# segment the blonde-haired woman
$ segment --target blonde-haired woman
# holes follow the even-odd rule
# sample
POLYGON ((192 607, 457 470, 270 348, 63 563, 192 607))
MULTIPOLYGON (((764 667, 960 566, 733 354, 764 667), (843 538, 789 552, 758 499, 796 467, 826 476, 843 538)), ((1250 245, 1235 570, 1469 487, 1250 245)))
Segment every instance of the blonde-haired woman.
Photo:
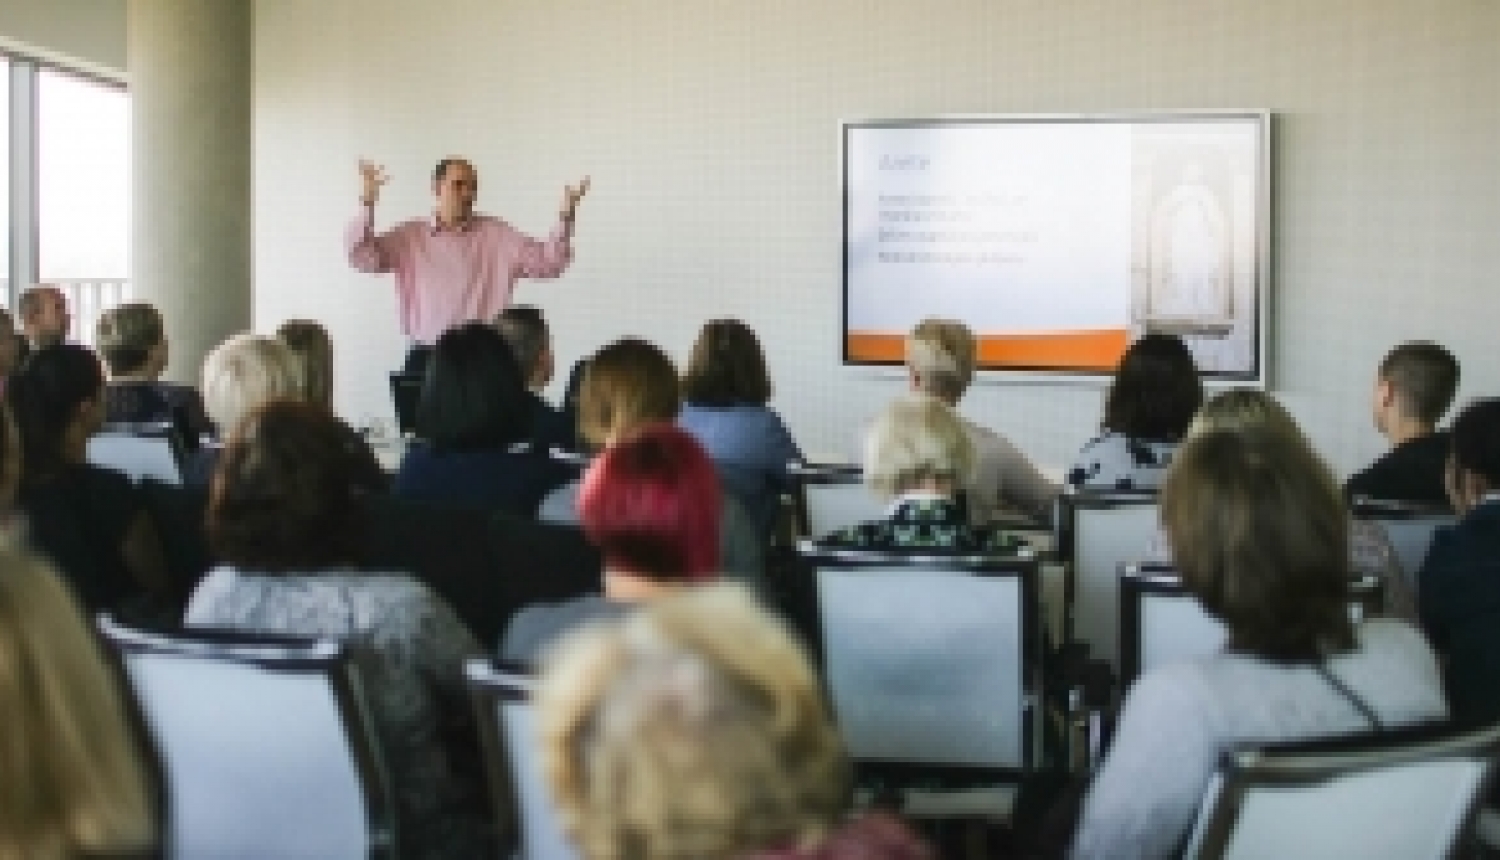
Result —
POLYGON ((817 540, 824 547, 889 551, 1004 552, 1015 548, 1016 542, 995 528, 972 525, 958 494, 970 482, 976 455, 965 424, 944 401, 924 394, 910 394, 891 403, 869 429, 865 440, 862 464, 866 483, 874 493, 891 502, 887 518, 840 529, 817 540))
MULTIPOLYGON (((290 348, 275 338, 244 332, 231 337, 212 350, 205 358, 201 375, 201 386, 208 414, 224 438, 230 437, 242 419, 267 402, 284 399, 304 400, 304 386, 300 367, 290 348)), ((206 487, 210 482, 222 448, 218 446, 206 446, 188 457, 184 465, 184 484, 206 487)))
POLYGON ((88 856, 153 856, 157 823, 150 776, 141 745, 127 716, 126 699, 75 602, 54 570, 7 534, 0 537, 0 718, 5 740, 0 743, 0 857, 34 860, 88 856))
MULTIPOLYGON (((1265 390, 1250 388, 1235 388, 1222 391, 1204 403, 1189 426, 1186 438, 1190 439, 1215 431, 1265 431, 1305 450, 1309 461, 1319 463, 1319 477, 1336 486, 1336 480, 1289 412, 1265 390)), ((1355 519, 1350 524, 1349 541, 1352 569, 1358 574, 1374 576, 1383 582, 1383 609, 1386 615, 1416 622, 1416 601, 1407 576, 1403 575, 1398 556, 1383 528, 1376 523, 1355 519)), ((1163 541, 1157 546, 1157 552, 1168 555, 1163 541)))
POLYGON ((764 613, 743 588, 717 584, 664 596, 622 620, 589 628, 566 640, 552 656, 536 693, 547 771, 569 832, 588 860, 694 858, 698 860, 850 858, 913 860, 932 856, 897 820, 879 815, 850 819, 850 768, 819 684, 805 657, 784 628, 764 613))
MULTIPOLYGON (((1018 448, 1003 436, 990 429, 959 417, 975 455, 975 467, 966 486, 970 520, 977 525, 988 522, 998 507, 1013 508, 1042 523, 1050 522, 1059 487, 1046 479, 1018 448)), ((977 358, 977 345, 973 333, 960 322, 930 317, 918 324, 908 336, 906 344, 906 364, 912 389, 932 396, 955 408, 973 380, 977 358)))
POLYGON ((214 435, 215 429, 206 413, 201 395, 193 387, 163 382, 160 378, 168 362, 169 350, 164 321, 159 311, 151 304, 138 302, 120 305, 105 311, 96 322, 95 345, 110 375, 106 395, 106 420, 111 423, 147 423, 170 422, 179 427, 194 445, 200 437, 214 435))

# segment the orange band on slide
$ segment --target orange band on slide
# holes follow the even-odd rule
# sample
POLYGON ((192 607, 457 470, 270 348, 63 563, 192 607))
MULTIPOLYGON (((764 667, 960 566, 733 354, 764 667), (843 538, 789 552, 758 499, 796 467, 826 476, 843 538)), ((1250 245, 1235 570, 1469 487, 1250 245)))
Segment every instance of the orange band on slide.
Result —
MULTIPOLYGON (((979 364, 989 368, 1049 368, 1108 372, 1116 369, 1129 343, 1129 333, 1125 328, 1027 335, 991 335, 978 337, 979 364)), ((849 360, 896 362, 904 361, 906 334, 852 332, 847 337, 846 348, 849 360)))

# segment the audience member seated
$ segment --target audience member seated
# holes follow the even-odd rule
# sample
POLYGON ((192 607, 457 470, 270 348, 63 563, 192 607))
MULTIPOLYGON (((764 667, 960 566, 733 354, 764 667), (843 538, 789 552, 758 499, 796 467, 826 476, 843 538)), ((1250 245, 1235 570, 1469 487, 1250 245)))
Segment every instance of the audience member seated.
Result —
POLYGON ((215 428, 206 413, 201 396, 195 388, 159 381, 168 361, 168 347, 163 320, 156 308, 146 303, 131 303, 112 308, 100 316, 96 325, 96 346, 109 372, 110 379, 106 394, 106 422, 135 424, 170 423, 181 431, 185 440, 194 448, 201 437, 215 435, 215 428))
POLYGON ((357 462, 348 449, 343 431, 324 408, 299 402, 277 400, 244 418, 224 449, 214 480, 207 520, 210 542, 223 565, 210 572, 194 593, 185 616, 187 626, 265 633, 334 636, 361 645, 363 684, 394 789, 404 856, 438 858, 486 856, 490 851, 474 727, 464 698, 461 663, 480 649, 450 608, 418 582, 402 574, 355 573, 351 568, 359 540, 357 462))
POLYGON ((865 480, 872 491, 891 501, 887 518, 843 528, 817 540, 821 547, 889 551, 914 551, 938 553, 994 553, 1015 551, 1020 541, 991 526, 974 526, 958 494, 972 472, 975 454, 965 425, 947 404, 926 394, 910 394, 893 402, 869 429, 864 447, 863 468, 865 480))
MULTIPOLYGON (((246 332, 233 336, 210 352, 203 364, 202 385, 206 408, 212 421, 228 435, 244 417, 266 403, 277 400, 304 401, 307 391, 298 355, 278 339, 246 332)), ((345 439, 346 448, 357 458, 356 479, 361 489, 374 493, 387 492, 390 483, 368 443, 344 422, 334 419, 345 439)), ((184 465, 184 485, 206 487, 212 479, 222 448, 218 445, 207 445, 189 455, 184 465)))
MULTIPOLYGON (((333 412, 333 348, 332 341, 325 327, 312 320, 289 320, 277 329, 277 339, 290 351, 301 385, 301 398, 306 401, 333 412)), ((358 452, 360 462, 358 484, 371 492, 385 493, 389 488, 390 481, 368 440, 341 419, 337 419, 349 446, 358 452)))
POLYGON ((719 584, 666 597, 630 617, 571 637, 549 662, 535 694, 544 761, 566 830, 587 860, 612 860, 619 857, 787 860, 923 860, 934 855, 896 819, 883 814, 850 817, 852 772, 820 685, 808 661, 786 630, 763 612, 743 589, 719 584))
MULTIPOLYGON (((603 448, 651 423, 676 421, 680 410, 679 379, 670 359, 657 347, 640 339, 626 338, 606 346, 588 360, 578 394, 578 424, 580 438, 593 449, 603 448)), ((731 494, 721 493, 721 515, 719 526, 721 571, 759 583, 764 570, 764 546, 747 511, 731 494)), ((575 481, 546 496, 539 510, 541 520, 577 524, 580 482, 575 481)))
POLYGON ((511 348, 525 377, 530 413, 530 437, 539 449, 545 451, 555 448, 571 452, 579 449, 574 421, 568 414, 548 403, 542 395, 554 376, 555 360, 549 328, 540 310, 531 306, 512 305, 500 313, 493 322, 511 348))
POLYGON ((474 322, 450 330, 441 335, 433 350, 417 413, 417 441, 407 450, 394 483, 393 494, 408 499, 466 504, 533 516, 543 496, 576 477, 578 471, 528 444, 530 428, 527 394, 517 362, 502 336, 490 325, 474 322))
MULTIPOLYGON (((1288 443, 1304 447, 1310 459, 1322 461, 1291 415, 1271 395, 1260 389, 1236 388, 1223 391, 1208 400, 1194 418, 1187 435, 1189 439, 1217 430, 1234 431, 1257 429, 1280 436, 1288 443)), ((1394 548, 1380 524, 1353 518, 1350 523, 1350 562, 1354 573, 1378 577, 1383 583, 1384 614, 1414 622, 1417 620, 1415 599, 1394 548)), ((1172 561, 1163 535, 1147 560, 1172 561)))
POLYGON ((1238 743, 1289 741, 1372 731, 1444 718, 1446 711, 1436 658, 1419 631, 1403 622, 1381 618, 1354 625, 1347 610, 1349 566, 1348 519, 1336 481, 1305 447, 1263 430, 1211 431, 1186 442, 1161 491, 1162 518, 1183 583, 1211 615, 1227 625, 1228 643, 1223 653, 1161 667, 1142 676, 1127 694, 1112 746, 1088 793, 1072 856, 1076 858, 1166 858, 1181 850, 1222 753, 1238 743))
MULTIPOLYGON (((1050 524, 1059 487, 1046 479, 1018 448, 1000 433, 958 416, 975 452, 975 469, 964 489, 971 521, 978 526, 989 523, 999 508, 1017 510, 1040 524, 1050 524)), ((973 380, 976 366, 977 346, 973 333, 961 323, 952 320, 928 319, 918 324, 908 336, 906 344, 906 365, 912 389, 937 398, 955 409, 973 380)))
POLYGON ((725 319, 709 321, 700 332, 681 383, 684 402, 678 423, 700 441, 718 465, 726 487, 745 505, 762 536, 770 536, 780 510, 782 494, 791 487, 786 465, 805 459, 779 415, 767 405, 772 395, 772 386, 762 349, 754 333, 739 320, 725 319))
POLYGON ((331 338, 325 327, 315 321, 298 319, 285 322, 277 330, 277 339, 289 349, 298 370, 301 383, 302 399, 306 402, 317 404, 333 411, 333 347, 331 338))
MULTIPOLYGON (((209 418, 226 437, 233 432, 242 418, 266 402, 282 399, 300 400, 303 390, 300 373, 294 356, 286 346, 276 339, 245 332, 231 337, 209 352, 204 361, 201 377, 201 388, 209 418)), ((184 466, 184 484, 206 486, 214 473, 221 448, 215 445, 204 447, 190 456, 184 466)))
POLYGON ((4 384, 18 368, 23 354, 23 340, 16 330, 12 316, 8 310, 0 307, 0 393, 3 393, 4 384))
POLYGON ((1448 436, 1436 429, 1438 421, 1449 408, 1457 391, 1460 373, 1457 359, 1444 347, 1428 342, 1409 342, 1394 348, 1380 364, 1374 395, 1373 414, 1376 428, 1393 447, 1368 467, 1349 478, 1344 488, 1347 496, 1414 502, 1443 506, 1450 504, 1444 485, 1444 470, 1449 451, 1448 436))
POLYGON ((531 664, 562 634, 588 621, 620 615, 636 605, 686 585, 715 579, 718 571, 720 488, 714 466, 700 445, 683 431, 668 424, 655 424, 611 446, 595 459, 583 479, 578 504, 581 526, 604 558, 604 595, 589 595, 559 604, 530 606, 514 616, 500 649, 503 659, 531 664))
POLYGON ((120 609, 127 601, 136 610, 143 595, 166 596, 167 576, 158 538, 132 481, 122 473, 90 464, 86 461, 87 441, 104 423, 105 379, 97 357, 84 347, 61 343, 35 352, 11 381, 6 391, 19 433, 24 462, 21 472, 20 502, 38 547, 59 565, 87 610, 120 609))
POLYGON ((1102 424, 1103 434, 1086 444, 1066 478, 1070 486, 1097 490, 1152 491, 1159 489, 1175 452, 1203 399, 1202 386, 1191 354, 1182 340, 1174 335, 1145 334, 1128 348, 1107 394, 1102 424))
POLYGON ((125 691, 107 661, 83 612, 49 565, 18 546, 14 535, 0 536, 0 677, 0 720, 8 737, 0 759, 0 855, 8 858, 155 857, 157 824, 151 770, 130 718, 125 691))
POLYGON ((23 348, 23 359, 44 347, 64 343, 72 325, 65 295, 58 287, 48 284, 40 284, 27 290, 19 297, 17 307, 24 339, 23 348))
POLYGON ((1454 527, 1436 533, 1418 578, 1420 614, 1424 626, 1435 648, 1443 657, 1447 695, 1456 719, 1486 721, 1500 720, 1500 399, 1486 399, 1470 404, 1452 424, 1447 482, 1453 507, 1461 519, 1454 527))

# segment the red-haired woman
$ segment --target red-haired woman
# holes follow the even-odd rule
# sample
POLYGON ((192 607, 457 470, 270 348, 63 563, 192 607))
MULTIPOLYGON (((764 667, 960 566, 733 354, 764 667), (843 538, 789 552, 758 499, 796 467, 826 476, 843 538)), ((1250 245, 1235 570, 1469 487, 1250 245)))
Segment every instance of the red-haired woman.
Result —
POLYGON ((501 645, 502 658, 532 664, 558 636, 588 621, 621 615, 634 605, 681 586, 718 579, 720 488, 714 464, 696 440, 673 424, 652 424, 603 450, 584 476, 578 499, 579 518, 585 532, 604 558, 603 595, 587 595, 564 603, 529 606, 514 617, 501 645))

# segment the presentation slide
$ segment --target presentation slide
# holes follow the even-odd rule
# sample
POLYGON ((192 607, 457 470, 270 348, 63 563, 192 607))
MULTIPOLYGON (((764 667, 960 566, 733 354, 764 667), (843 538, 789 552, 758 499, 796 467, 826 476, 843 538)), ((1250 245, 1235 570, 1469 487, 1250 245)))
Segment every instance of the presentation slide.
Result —
POLYGON ((905 334, 924 317, 952 318, 968 324, 979 338, 982 368, 1057 374, 1109 374, 1133 339, 1148 331, 1182 335, 1206 376, 1258 381, 1264 372, 1260 331, 1266 317, 1268 115, 1257 113, 847 122, 843 127, 845 363, 888 364, 903 361, 905 334))

